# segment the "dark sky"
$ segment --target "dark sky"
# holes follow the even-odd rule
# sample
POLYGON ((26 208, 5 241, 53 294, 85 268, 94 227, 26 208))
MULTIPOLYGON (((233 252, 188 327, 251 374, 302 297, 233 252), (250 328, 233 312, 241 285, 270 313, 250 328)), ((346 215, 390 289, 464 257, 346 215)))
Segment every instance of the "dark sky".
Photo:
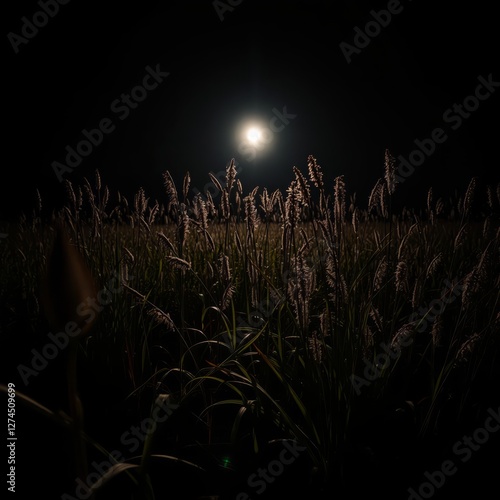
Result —
POLYGON ((307 155, 313 154, 323 168, 330 189, 335 176, 344 174, 349 193, 357 192, 361 205, 383 170, 384 149, 407 158, 416 147, 413 141, 428 139, 435 128, 442 127, 447 137, 399 188, 400 199, 410 204, 423 201, 431 184, 438 195, 464 189, 473 174, 490 183, 499 182, 498 155, 500 91, 491 92, 467 118, 452 120, 456 112, 445 112, 474 93, 481 77, 499 82, 497 17, 490 3, 439 5, 429 1, 374 2, 358 1, 232 1, 233 6, 219 16, 212 1, 147 1, 123 3, 72 0, 60 6, 57 13, 15 52, 8 33, 22 34, 24 16, 31 21, 42 5, 34 1, 10 2, 4 20, 6 59, 4 77, 5 126, 1 219, 32 208, 35 190, 39 187, 46 208, 59 205, 63 191, 51 163, 65 163, 66 145, 75 148, 83 138, 82 129, 93 130, 106 118, 111 129, 73 171, 63 176, 77 185, 86 177, 92 180, 97 169, 113 194, 117 189, 131 197, 141 185, 152 199, 164 197, 161 173, 168 169, 179 185, 186 170, 191 173, 193 187, 203 192, 209 180, 208 172, 221 172, 232 157, 236 158, 245 192, 256 186, 285 189, 292 177, 293 165, 306 172, 307 155), (241 152, 241 128, 254 119, 268 127, 276 111, 285 108, 294 118, 279 131, 277 119, 270 144, 251 161, 241 152), (354 46, 355 27, 363 31, 375 12, 390 7, 400 11, 347 62, 339 44, 344 41, 354 46), (169 74, 153 89, 135 93, 142 102, 133 102, 128 114, 115 102, 142 83, 149 67, 169 74))

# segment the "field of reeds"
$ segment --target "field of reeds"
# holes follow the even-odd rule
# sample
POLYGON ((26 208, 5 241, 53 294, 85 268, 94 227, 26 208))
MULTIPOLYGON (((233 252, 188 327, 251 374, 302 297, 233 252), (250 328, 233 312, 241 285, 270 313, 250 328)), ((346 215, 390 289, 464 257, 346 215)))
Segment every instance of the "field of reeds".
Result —
MULTIPOLYGON (((453 444, 483 424, 489 410, 497 411, 500 398, 500 277, 499 186, 484 186, 475 177, 457 200, 442 200, 428 190, 426 210, 393 212, 392 201, 398 190, 393 157, 386 151, 385 167, 368 200, 356 200, 340 175, 331 187, 324 184, 322 168, 311 155, 306 173, 294 168, 294 179, 285 192, 243 187, 232 162, 227 168, 225 185, 211 174, 218 195, 190 195, 190 178, 187 172, 182 186, 175 185, 169 172, 163 173, 165 199, 152 201, 141 187, 130 201, 102 183, 99 173, 79 187, 66 180, 67 202, 62 210, 43 216, 43 200, 27 215, 7 228, 8 236, 0 246, 1 336, 8 376, 1 383, 15 383, 19 424, 18 453, 24 481, 33 481, 52 498, 211 499, 279 498, 293 494, 309 498, 359 498, 377 493, 386 498, 407 498, 445 459, 453 457, 453 444)), ((433 497, 463 490, 470 478, 487 478, 497 465, 490 460, 500 436, 492 436, 460 469, 433 497)))

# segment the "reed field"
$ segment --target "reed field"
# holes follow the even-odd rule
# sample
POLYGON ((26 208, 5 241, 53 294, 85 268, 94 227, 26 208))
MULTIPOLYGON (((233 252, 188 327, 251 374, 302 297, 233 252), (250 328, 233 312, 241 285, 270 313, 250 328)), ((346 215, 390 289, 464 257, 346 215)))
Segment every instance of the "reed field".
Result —
MULTIPOLYGON (((361 498, 378 493, 384 498, 407 498, 445 459, 454 457, 453 444, 482 425, 489 411, 497 411, 500 398, 500 186, 484 185, 475 177, 457 199, 441 199, 429 188, 425 210, 392 209, 399 189, 394 159, 387 150, 381 175, 367 200, 356 199, 340 176, 325 186, 321 165, 310 155, 305 171, 293 167, 294 179, 284 192, 240 184, 233 161, 226 169, 225 184, 210 173, 215 192, 190 196, 189 172, 178 187, 167 170, 163 173, 164 199, 152 200, 142 188, 129 200, 102 181, 99 172, 79 186, 66 179, 66 205, 48 215, 39 196, 32 211, 4 229, 8 236, 0 244, 1 331, 4 360, 10 378, 1 384, 16 383, 17 410, 25 437, 18 447, 31 467, 23 473, 51 498, 196 499, 280 498, 293 494, 306 498, 361 498)), ((500 439, 499 431, 466 463, 455 459, 460 472, 435 489, 434 497, 463 490, 466 478, 487 476, 500 439)))

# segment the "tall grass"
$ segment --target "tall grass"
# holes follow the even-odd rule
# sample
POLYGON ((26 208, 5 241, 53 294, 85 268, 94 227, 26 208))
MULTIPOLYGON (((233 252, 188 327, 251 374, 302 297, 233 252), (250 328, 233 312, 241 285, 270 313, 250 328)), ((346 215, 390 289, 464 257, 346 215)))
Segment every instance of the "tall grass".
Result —
MULTIPOLYGON (((47 268, 57 227, 63 227, 73 248, 81 255, 93 278, 102 287, 113 275, 120 276, 122 289, 100 313, 89 335, 79 344, 78 358, 98 376, 118 381, 136 404, 137 418, 145 417, 156 397, 169 393, 193 420, 195 438, 175 419, 165 424, 172 439, 155 439, 155 452, 196 460, 195 450, 223 444, 258 455, 277 439, 294 439, 306 448, 307 478, 318 491, 333 491, 345 481, 346 454, 360 429, 382 408, 410 413, 411 426, 406 430, 426 438, 460 423, 471 406, 482 404, 474 390, 477 384, 498 376, 499 332, 499 200, 492 186, 481 187, 474 178, 461 200, 434 201, 432 189, 427 193, 427 209, 420 213, 408 208, 393 214, 392 198, 397 196, 393 157, 387 151, 385 174, 374 186, 365 209, 349 194, 342 176, 336 178, 331 190, 324 184, 322 169, 311 155, 306 174, 294 167, 295 178, 284 193, 255 189, 245 192, 231 161, 224 186, 212 175, 220 196, 198 195, 189 199, 190 176, 187 172, 180 194, 169 172, 164 172, 165 200, 152 202, 141 187, 131 203, 118 192, 111 208, 111 189, 102 185, 100 175, 76 188, 66 180, 67 204, 44 221, 39 207, 32 217, 23 217, 0 250, 4 264, 0 273, 2 299, 28 311, 30 328, 37 333, 44 324, 39 283, 47 268), (381 345, 392 345, 408 331, 412 342, 386 366, 379 367, 381 345), (443 296, 446 279, 463 290, 430 321, 428 305, 443 296), (362 377, 367 364, 378 369, 378 376, 356 392, 353 377, 362 377)), ((221 467, 222 455, 213 460, 221 467)))

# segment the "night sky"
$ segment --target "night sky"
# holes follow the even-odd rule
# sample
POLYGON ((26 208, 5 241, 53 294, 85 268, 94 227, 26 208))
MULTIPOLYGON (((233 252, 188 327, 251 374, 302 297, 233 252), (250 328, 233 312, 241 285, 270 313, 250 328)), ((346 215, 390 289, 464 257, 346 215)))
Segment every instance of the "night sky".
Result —
POLYGON ((385 2, 343 1, 144 1, 103 7, 103 2, 74 0, 58 6, 58 12, 30 38, 22 37, 24 17, 31 22, 42 5, 34 1, 11 2, 4 16, 6 59, 4 69, 4 152, 0 218, 7 219, 33 208, 36 187, 40 190, 45 211, 60 206, 64 190, 54 171, 53 162, 66 163, 67 146, 74 148, 84 139, 82 132, 104 126, 103 138, 73 170, 62 175, 76 185, 85 177, 93 181, 96 168, 113 194, 118 190, 130 197, 142 186, 150 198, 165 201, 161 173, 169 169, 180 188, 184 172, 190 171, 193 190, 205 191, 210 173, 222 172, 232 157, 236 159, 245 193, 257 186, 284 189, 293 178, 292 166, 307 172, 307 156, 312 154, 323 168, 330 190, 335 176, 344 175, 349 193, 357 192, 359 203, 365 207, 370 190, 383 171, 385 149, 407 158, 416 147, 414 141, 428 139, 437 127, 447 136, 399 188, 400 201, 410 204, 422 203, 431 184, 439 197, 465 189, 472 175, 487 183, 498 183, 498 113, 500 109, 500 86, 480 101, 477 109, 460 118, 452 108, 474 94, 480 80, 500 81, 498 62, 498 21, 491 4, 453 4, 453 9, 430 2, 405 0, 385 2), (269 144, 252 156, 242 143, 242 129, 255 122, 268 129, 269 144), (366 47, 356 48, 353 38, 370 23, 373 30, 366 47), (374 24, 374 11, 395 10, 385 28, 374 24), (355 49, 347 58, 340 45, 343 41, 355 49), (123 99, 142 84, 151 88, 135 90, 136 101, 123 99))

